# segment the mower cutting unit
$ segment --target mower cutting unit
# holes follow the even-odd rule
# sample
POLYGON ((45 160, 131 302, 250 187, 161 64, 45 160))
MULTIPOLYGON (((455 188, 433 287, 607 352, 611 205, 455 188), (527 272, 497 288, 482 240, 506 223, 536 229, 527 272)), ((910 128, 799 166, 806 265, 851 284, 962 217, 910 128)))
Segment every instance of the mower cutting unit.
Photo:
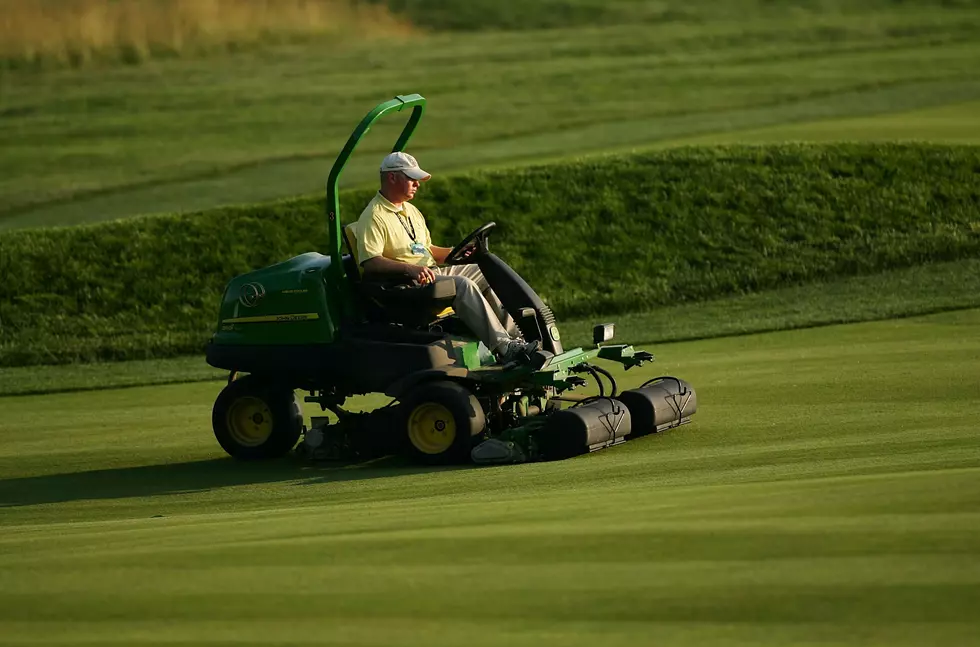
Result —
POLYGON ((412 112, 392 151, 402 151, 423 115, 425 98, 409 94, 378 105, 359 123, 331 169, 327 186, 328 254, 310 252, 231 280, 223 296, 217 330, 207 348, 208 363, 230 371, 229 381, 215 402, 212 419, 216 439, 229 454, 240 459, 274 458, 296 449, 310 457, 347 460, 365 459, 401 452, 427 463, 459 462, 500 463, 569 457, 689 422, 698 405, 695 392, 687 382, 673 377, 658 377, 635 389, 619 393, 612 374, 591 362, 597 358, 619 363, 627 369, 654 360, 650 354, 625 345, 608 344, 614 333, 613 324, 600 324, 594 328, 594 348, 564 350, 555 316, 525 281, 489 249, 488 238, 495 224, 489 222, 467 236, 447 257, 446 264, 476 262, 527 341, 539 340, 541 351, 503 367, 453 313, 454 283, 392 285, 363 280, 357 262, 354 226, 341 227, 338 196, 338 178, 354 149, 373 123, 386 114, 412 108, 412 112), (390 404, 369 412, 349 412, 342 407, 350 396, 380 392, 392 398, 390 404), (296 390, 308 392, 306 399, 334 416, 313 417, 305 427, 296 390), (571 391, 586 384, 589 377, 598 383, 599 396, 577 397, 571 391), (603 376, 612 388, 606 393, 603 376))

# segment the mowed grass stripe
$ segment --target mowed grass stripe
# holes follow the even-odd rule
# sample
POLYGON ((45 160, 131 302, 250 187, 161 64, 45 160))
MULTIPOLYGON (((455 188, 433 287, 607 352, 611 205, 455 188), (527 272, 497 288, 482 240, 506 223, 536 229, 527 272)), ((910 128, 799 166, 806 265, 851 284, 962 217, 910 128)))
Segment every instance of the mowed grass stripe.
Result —
POLYGON ((980 144, 980 102, 973 101, 910 111, 864 117, 837 119, 825 119, 802 123, 788 123, 766 128, 729 132, 723 132, 671 141, 667 145, 712 145, 740 143, 854 141, 928 141, 934 143, 980 144))
MULTIPOLYGON (((845 632, 834 623, 807 622, 750 624, 741 621, 692 623, 684 620, 651 623, 568 620, 558 623, 520 619, 504 621, 495 616, 483 620, 447 618, 436 621, 407 618, 385 619, 350 617, 347 622, 334 624, 325 636, 323 622, 306 618, 293 618, 287 623, 260 620, 204 621, 175 626, 165 621, 119 622, 107 627, 94 623, 87 626, 86 636, 105 644, 170 645, 174 639, 200 644, 264 645, 273 640, 280 645, 473 645, 479 647, 505 644, 531 647, 552 644, 589 647, 596 644, 629 646, 651 641, 667 645, 696 645, 712 644, 735 645, 818 645, 834 641, 838 644, 891 645, 914 645, 931 644, 938 640, 964 645, 972 644, 976 625, 969 623, 924 623, 908 620, 861 630, 850 625, 845 632), (169 641, 159 642, 160 634, 167 634, 169 641)), ((77 625, 53 622, 46 625, 57 642, 68 643, 79 640, 77 625)), ((26 635, 22 629, 16 636, 26 635)))
MULTIPOLYGON (((535 491, 473 492, 462 496, 440 493, 406 503, 389 496, 358 502, 326 499, 319 505, 286 506, 281 508, 78 522, 55 520, 46 523, 6 526, 0 545, 31 550, 19 558, 8 551, 0 560, 2 564, 45 562, 73 561, 81 567, 115 555, 120 566, 139 568, 178 558, 180 554, 243 552, 289 544, 301 551, 323 544, 336 544, 335 550, 354 552, 359 544, 395 547, 397 543, 448 538, 462 541, 495 538, 572 535, 599 538, 606 536, 606 523, 615 525, 622 535, 657 531, 686 533, 701 529, 816 533, 825 526, 859 533, 872 516, 882 528, 903 529, 906 515, 931 514, 939 523, 915 527, 922 533, 943 529, 966 533, 978 521, 977 492, 968 486, 977 480, 977 465, 961 468, 900 470, 887 473, 781 479, 778 486, 761 480, 708 485, 697 481, 663 483, 662 497, 646 491, 641 497, 632 485, 650 485, 654 479, 649 472, 636 474, 633 483, 603 477, 555 489, 545 500, 535 491), (940 481, 957 486, 943 496, 947 503, 935 506, 936 491, 927 485, 940 481), (568 521, 579 513, 587 513, 592 522, 568 521), (228 533, 209 542, 203 540, 219 531, 228 533), (596 483, 609 481, 609 488, 596 488, 596 483), (623 515, 623 508, 629 508, 636 516, 623 515), (896 500, 902 501, 902 510, 895 509, 896 500), (906 482, 892 493, 888 488, 906 482), (53 532, 36 536, 44 528, 53 532)), ((334 560, 338 567, 396 559, 398 554, 365 553, 334 560)), ((288 552, 271 551, 252 562, 254 566, 298 563, 301 558, 288 552)), ((508 479, 520 478, 528 468, 500 468, 508 479)), ((677 555, 659 554, 644 556, 644 560, 673 560, 677 555)), ((631 561, 619 550, 609 554, 609 561, 631 561)), ((836 556, 851 549, 829 545, 824 550, 836 556)), ((553 555, 543 560, 565 562, 567 556, 553 555)), ((479 553, 463 558, 463 562, 481 561, 479 553)))

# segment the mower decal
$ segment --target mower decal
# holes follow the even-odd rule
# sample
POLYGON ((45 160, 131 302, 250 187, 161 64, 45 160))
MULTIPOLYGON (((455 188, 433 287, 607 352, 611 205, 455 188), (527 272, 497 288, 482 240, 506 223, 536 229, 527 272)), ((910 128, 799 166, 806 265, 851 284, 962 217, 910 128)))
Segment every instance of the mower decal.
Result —
POLYGON ((239 299, 240 303, 246 307, 255 307, 262 299, 265 295, 265 289, 262 283, 246 283, 241 287, 239 299))
POLYGON ((318 313, 300 313, 296 314, 287 314, 247 317, 242 317, 223 320, 221 325, 244 323, 270 323, 293 322, 316 320, 320 318, 318 313))

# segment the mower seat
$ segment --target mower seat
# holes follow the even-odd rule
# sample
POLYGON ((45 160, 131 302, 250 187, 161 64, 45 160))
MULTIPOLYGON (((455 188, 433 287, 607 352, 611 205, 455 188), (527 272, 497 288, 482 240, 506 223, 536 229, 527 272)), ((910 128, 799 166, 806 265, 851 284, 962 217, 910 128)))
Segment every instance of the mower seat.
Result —
POLYGON ((355 293, 359 295, 361 303, 369 320, 400 323, 416 327, 426 327, 453 314, 452 305, 455 299, 455 284, 447 280, 422 285, 404 280, 373 280, 364 278, 357 255, 356 221, 343 228, 344 240, 348 253, 345 257, 344 267, 355 293))

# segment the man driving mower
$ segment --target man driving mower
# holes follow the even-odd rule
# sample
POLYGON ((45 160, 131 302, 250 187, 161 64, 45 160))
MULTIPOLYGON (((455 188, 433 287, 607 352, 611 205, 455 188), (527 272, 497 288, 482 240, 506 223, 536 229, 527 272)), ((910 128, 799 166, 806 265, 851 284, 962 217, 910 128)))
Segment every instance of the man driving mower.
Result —
POLYGON ((485 345, 495 353, 500 363, 507 364, 516 361, 529 361, 531 355, 538 350, 539 342, 524 342, 513 319, 506 311, 476 264, 439 267, 452 249, 433 245, 424 217, 411 202, 421 183, 430 179, 432 175, 420 169, 415 157, 402 152, 394 152, 385 157, 380 166, 381 189, 361 213, 356 225, 357 253, 366 280, 385 280, 403 278, 422 284, 438 281, 454 281, 456 293, 453 307, 459 317, 485 345))

